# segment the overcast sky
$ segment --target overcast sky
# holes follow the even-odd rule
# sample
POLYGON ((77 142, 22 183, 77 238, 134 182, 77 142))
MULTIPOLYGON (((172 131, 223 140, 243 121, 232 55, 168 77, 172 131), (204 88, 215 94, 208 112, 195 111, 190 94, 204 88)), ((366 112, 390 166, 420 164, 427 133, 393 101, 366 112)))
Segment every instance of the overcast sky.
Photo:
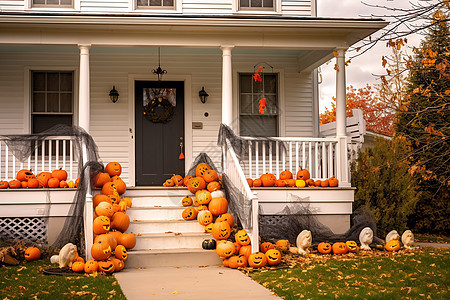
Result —
MULTIPOLYGON (((379 75, 383 73, 383 69, 381 63, 381 56, 391 54, 385 43, 376 46, 368 52, 361 56, 354 59, 347 68, 346 77, 347 75, 347 86, 362 87, 368 84, 375 84, 379 82, 374 75, 379 75)), ((317 0, 317 12, 318 17, 343 17, 348 18, 378 16, 387 14, 387 10, 378 9, 370 7, 364 4, 359 0, 317 0)), ((319 86, 320 112, 324 111, 326 107, 331 108, 332 97, 335 96, 335 73, 334 69, 335 60, 321 66, 322 82, 319 86)), ((365 3, 390 6, 388 7, 407 8, 411 7, 408 0, 364 0, 365 3)), ((408 40, 408 46, 418 45, 420 37, 410 37, 408 40)))

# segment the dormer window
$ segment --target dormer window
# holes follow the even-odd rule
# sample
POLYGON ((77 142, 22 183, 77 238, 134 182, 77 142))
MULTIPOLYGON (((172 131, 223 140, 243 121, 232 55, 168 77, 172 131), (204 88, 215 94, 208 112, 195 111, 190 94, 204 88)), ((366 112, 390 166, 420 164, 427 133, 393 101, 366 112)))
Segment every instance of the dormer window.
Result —
POLYGON ((36 7, 55 8, 72 8, 73 6, 73 0, 32 0, 32 7, 36 7))
POLYGON ((146 9, 160 9, 158 8, 165 9, 175 9, 175 0, 137 0, 137 8, 146 9))
POLYGON ((275 3, 274 5, 275 0, 239 0, 239 9, 242 10, 264 10, 273 11, 275 7, 275 3))

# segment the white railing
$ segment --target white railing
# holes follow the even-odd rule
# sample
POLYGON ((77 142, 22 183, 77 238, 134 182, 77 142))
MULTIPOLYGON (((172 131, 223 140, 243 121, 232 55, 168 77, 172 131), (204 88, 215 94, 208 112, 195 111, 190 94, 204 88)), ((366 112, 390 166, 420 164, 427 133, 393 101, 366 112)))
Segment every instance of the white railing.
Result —
POLYGON ((258 241, 259 232, 258 227, 258 210, 259 212, 257 196, 252 192, 249 186, 245 176, 235 152, 230 143, 228 139, 225 141, 227 142, 225 147, 223 147, 223 171, 228 177, 232 183, 239 191, 243 196, 245 200, 243 201, 249 201, 251 206, 251 215, 247 216, 252 222, 245 222, 250 226, 243 226, 252 240, 252 252, 258 252, 258 241))
POLYGON ((0 137, 0 180, 10 180, 15 179, 18 171, 22 169, 26 169, 31 170, 36 175, 41 172, 52 172, 53 170, 61 168, 67 171, 68 175, 68 180, 75 180, 78 175, 78 163, 76 159, 79 155, 75 152, 74 137, 70 136, 52 136, 43 140, 39 147, 36 142, 32 140, 28 142, 31 147, 36 144, 34 151, 31 154, 25 161, 19 161, 14 155, 5 142, 6 138, 0 137))
POLYGON ((337 149, 338 139, 333 137, 323 138, 298 138, 276 137, 268 139, 266 138, 243 137, 243 139, 248 141, 247 155, 241 158, 246 177, 253 178, 258 178, 265 173, 272 173, 278 176, 283 170, 289 170, 295 175, 299 169, 306 169, 311 173, 311 178, 318 179, 324 179, 333 176, 337 176, 338 153, 337 149))

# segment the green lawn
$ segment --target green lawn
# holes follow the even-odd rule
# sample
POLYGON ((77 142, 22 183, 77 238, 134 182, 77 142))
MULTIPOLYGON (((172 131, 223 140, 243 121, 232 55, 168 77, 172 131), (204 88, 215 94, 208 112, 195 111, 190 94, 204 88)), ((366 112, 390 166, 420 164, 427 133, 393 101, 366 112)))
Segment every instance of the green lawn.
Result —
POLYGON ((126 299, 122 292, 120 287, 114 276, 91 275, 69 276, 50 276, 42 274, 42 270, 55 267, 46 260, 39 260, 32 262, 24 262, 17 266, 0 267, 0 299, 73 299, 74 297, 78 299, 126 299))
POLYGON ((450 237, 441 235, 423 234, 415 234, 415 241, 417 242, 421 242, 440 243, 450 243, 450 237))
POLYGON ((283 269, 255 271, 247 274, 253 279, 271 290, 284 299, 332 299, 336 298, 351 299, 355 298, 364 299, 450 299, 449 287, 450 283, 450 249, 437 249, 427 248, 410 252, 402 251, 398 253, 389 253, 382 251, 374 251, 374 254, 365 255, 359 254, 350 254, 342 256, 325 256, 314 254, 305 258, 299 255, 287 256, 286 261, 290 265, 283 269))

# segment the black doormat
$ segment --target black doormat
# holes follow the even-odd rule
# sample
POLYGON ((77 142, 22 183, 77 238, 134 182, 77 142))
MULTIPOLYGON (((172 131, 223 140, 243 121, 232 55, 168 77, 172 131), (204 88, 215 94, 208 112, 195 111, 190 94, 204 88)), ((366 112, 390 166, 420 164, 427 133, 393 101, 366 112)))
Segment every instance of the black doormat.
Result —
POLYGON ((61 268, 57 267, 59 268, 53 268, 47 269, 43 271, 43 274, 48 275, 69 276, 79 276, 84 274, 84 272, 75 272, 70 268, 61 268))

